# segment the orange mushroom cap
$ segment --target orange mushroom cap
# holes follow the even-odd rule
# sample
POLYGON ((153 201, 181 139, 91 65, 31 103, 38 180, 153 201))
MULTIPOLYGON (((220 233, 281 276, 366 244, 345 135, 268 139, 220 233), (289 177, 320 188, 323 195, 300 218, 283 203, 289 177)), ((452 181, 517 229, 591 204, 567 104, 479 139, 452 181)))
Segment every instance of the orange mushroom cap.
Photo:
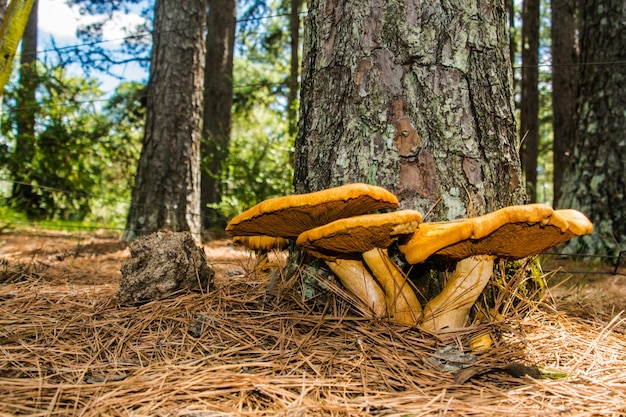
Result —
POLYGON ((485 215, 469 219, 444 222, 422 223, 409 240, 400 245, 400 249, 405 255, 408 262, 414 264, 422 262, 434 254, 451 259, 459 260, 476 255, 487 254, 502 258, 518 259, 538 254, 549 248, 556 246, 576 236, 591 233, 594 227, 585 215, 575 210, 554 210, 548 206, 540 204, 510 206, 485 215))
POLYGON ((399 236, 411 234, 417 229, 422 217, 419 212, 412 210, 403 210, 399 211, 377 214, 368 214, 341 219, 313 229, 306 231, 299 235, 296 244, 301 246, 316 257, 324 259, 331 260, 351 254, 360 254, 375 248, 388 248, 399 236))
POLYGON ((396 208, 399 204, 397 199, 394 195, 383 188, 359 183, 355 183, 306 194, 300 194, 274 198, 262 202, 233 218, 226 228, 226 232, 231 236, 262 235, 290 238, 295 238, 303 232, 339 219, 363 214, 373 211, 383 209, 396 208))

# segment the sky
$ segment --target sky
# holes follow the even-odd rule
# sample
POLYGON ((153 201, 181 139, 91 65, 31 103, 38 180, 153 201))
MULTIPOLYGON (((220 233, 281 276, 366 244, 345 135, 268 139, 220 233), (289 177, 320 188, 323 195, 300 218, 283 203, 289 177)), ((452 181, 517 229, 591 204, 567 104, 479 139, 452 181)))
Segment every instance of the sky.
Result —
MULTIPOLYGON (((88 16, 81 16, 76 8, 72 9, 66 5, 65 0, 39 0, 38 21, 39 30, 38 35, 38 50, 43 51, 52 48, 51 38, 53 37, 57 46, 77 45, 81 43, 76 37, 76 30, 79 24, 95 18, 88 16)), ((140 21, 141 17, 137 14, 125 15, 120 14, 106 24, 104 28, 104 40, 118 40, 125 36, 120 23, 131 23, 140 21)), ((147 72, 135 65, 117 68, 118 74, 128 81, 143 81, 147 79, 147 72)), ((103 75, 97 77, 101 82, 101 89, 110 94, 120 82, 117 78, 103 75)), ((79 65, 73 65, 68 69, 73 75, 85 75, 79 65)), ((109 44, 114 47, 120 41, 114 41, 109 44)))

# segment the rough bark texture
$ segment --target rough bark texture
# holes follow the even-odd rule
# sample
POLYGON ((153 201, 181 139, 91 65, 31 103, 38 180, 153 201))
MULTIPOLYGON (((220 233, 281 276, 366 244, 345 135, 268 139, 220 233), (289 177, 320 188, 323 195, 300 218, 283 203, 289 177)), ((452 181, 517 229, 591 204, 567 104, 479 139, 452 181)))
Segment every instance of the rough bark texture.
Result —
POLYGON ((587 0, 582 2, 581 55, 581 67, 578 92, 576 133, 573 154, 565 176, 559 206, 576 208, 588 215, 595 228, 594 233, 572 242, 579 251, 598 254, 613 254, 617 249, 626 249, 626 138, 624 134, 626 130, 626 74, 623 63, 626 59, 626 9, 622 0, 587 0))
POLYGON ((200 157, 199 152, 201 127, 203 76, 205 52, 204 46, 205 10, 205 0, 157 0, 155 8, 154 32, 144 138, 124 240, 128 240, 160 230, 179 231, 190 231, 198 239, 200 230, 200 157))
POLYGON ((432 213, 426 220, 447 220, 479 214, 523 201, 523 193, 513 111, 506 11, 503 0, 491 1, 436 2, 399 0, 372 0, 362 1, 316 0, 308 3, 309 12, 305 28, 301 113, 295 148, 295 192, 308 192, 350 182, 363 182, 383 186, 398 196, 402 207, 432 213))
POLYGON ((576 0, 551 0, 552 13, 551 36, 552 60, 552 100, 553 122, 553 206, 557 206, 561 193, 563 178, 572 150, 575 133, 576 93, 578 78, 578 69, 576 65, 578 61, 578 51, 576 41, 576 0))
POLYGON ((522 149, 523 155, 522 162, 526 183, 526 191, 530 202, 537 202, 537 165, 539 145, 539 118, 538 62, 539 54, 539 32, 540 4, 539 0, 524 0, 522 17, 523 21, 522 32, 522 67, 520 113, 520 133, 522 141, 522 149))
POLYGON ((232 107, 233 97, 233 64, 237 1, 233 0, 208 0, 209 11, 207 17, 206 58, 204 86, 204 107, 202 141, 201 151, 202 157, 201 193, 202 225, 204 229, 225 226, 224 222, 217 210, 208 206, 220 202, 221 198, 221 169, 223 161, 227 158, 230 141, 232 107))

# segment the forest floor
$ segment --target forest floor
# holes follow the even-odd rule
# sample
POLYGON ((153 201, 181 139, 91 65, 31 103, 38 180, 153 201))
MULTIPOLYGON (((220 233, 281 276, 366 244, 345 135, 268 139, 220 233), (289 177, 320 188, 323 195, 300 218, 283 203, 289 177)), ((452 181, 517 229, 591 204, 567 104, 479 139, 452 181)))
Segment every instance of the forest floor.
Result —
POLYGON ((516 416, 626 416, 626 267, 622 265, 614 276, 611 265, 546 257, 541 260, 551 292, 541 304, 523 314, 515 314, 500 323, 484 324, 455 338, 441 339, 416 330, 361 317, 336 287, 330 286, 331 295, 324 300, 326 309, 313 309, 299 298, 299 280, 280 277, 276 292, 267 293, 268 279, 254 274, 253 258, 221 236, 204 245, 205 254, 216 273, 214 289, 206 293, 188 293, 138 306, 120 306, 115 299, 121 276, 120 267, 130 254, 118 236, 100 232, 84 234, 29 230, 9 231, 0 232, 0 416, 23 415, 54 416, 259 416, 292 415, 333 416, 424 416, 437 415, 466 416, 507 415, 516 416), (469 338, 486 331, 500 335, 495 347, 471 357, 464 346, 469 338), (543 378, 511 375, 511 363, 539 370, 543 378), (454 362, 465 362, 463 372, 444 366, 454 362))

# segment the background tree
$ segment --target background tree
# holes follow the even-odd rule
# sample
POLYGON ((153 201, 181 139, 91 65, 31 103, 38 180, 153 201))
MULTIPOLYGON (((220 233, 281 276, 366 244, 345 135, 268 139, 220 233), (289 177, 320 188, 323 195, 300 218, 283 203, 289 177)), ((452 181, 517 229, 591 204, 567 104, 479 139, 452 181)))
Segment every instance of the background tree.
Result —
POLYGON ((2 24, 6 12, 7 4, 8 0, 0 0, 0 25, 2 24))
POLYGON ((595 227, 593 234, 577 241, 576 249, 592 254, 612 254, 619 249, 623 249, 626 241, 626 156, 626 141, 624 135, 626 124, 624 113, 626 106, 626 73, 623 68, 626 57, 626 21, 624 17, 624 3, 620 0, 609 0, 593 1, 581 1, 580 60, 580 69, 578 90, 576 132, 573 154, 566 170, 558 206, 576 208, 587 214, 595 227))
POLYGON ((560 198, 563 178, 572 150, 575 133, 576 100, 578 76, 578 55, 576 35, 577 30, 576 17, 576 0, 551 0, 551 32, 552 74, 553 152, 553 204, 556 208, 560 198))
POLYGON ((428 214, 427 220, 452 219, 480 214, 523 201, 524 195, 522 185, 513 111, 506 8, 503 1, 446 3, 410 2, 402 0, 354 2, 318 0, 308 3, 309 13, 306 22, 299 131, 296 139, 295 186, 297 192, 309 192, 348 182, 363 182, 381 185, 400 197, 402 208, 413 208, 428 214))
POLYGON ((16 0, 9 2, 5 11, 4 9, 0 29, 0 99, 6 84, 10 77, 12 68, 12 63, 22 36, 27 24, 33 3, 33 0, 16 0))
POLYGON ((174 231, 191 231, 199 239, 200 227, 200 156, 199 152, 201 131, 202 97, 204 74, 206 13, 204 0, 187 0, 180 2, 169 0, 157 0, 155 8, 153 44, 148 91, 145 132, 127 224, 123 239, 128 240, 163 229, 174 231))
POLYGON ((299 72, 300 28, 300 8, 303 0, 290 0, 289 19, 290 47, 290 70, 288 84, 289 82, 289 90, 287 107, 288 109, 289 131, 290 136, 295 137, 297 130, 298 93, 299 91, 299 72))
POLYGON ((539 34, 540 0, 524 0, 522 16, 522 66, 520 112, 520 134, 522 141, 522 162, 526 183, 526 192, 530 202, 537 202, 537 168, 539 149, 539 91, 538 87, 539 77, 538 65, 539 61, 539 34))
POLYGON ((206 47, 206 57, 204 77, 204 103, 201 154, 202 161, 201 184, 201 204, 203 229, 208 229, 212 227, 223 227, 224 220, 222 214, 215 208, 222 198, 222 165, 228 156, 230 141, 233 97, 233 66, 236 25, 236 14, 237 4, 236 0, 208 0, 206 47))
MULTIPOLYGON (((22 164, 26 167, 30 167, 29 162, 33 160, 35 153, 35 118, 37 111, 36 91, 38 82, 36 69, 37 55, 38 0, 34 0, 22 39, 19 72, 19 81, 20 87, 17 91, 17 104, 20 109, 16 114, 16 124, 17 132, 14 156, 18 164, 22 164)), ((21 211, 28 210, 37 205, 38 196, 31 187, 29 183, 34 174, 25 169, 16 173, 11 200, 11 205, 21 211)))

